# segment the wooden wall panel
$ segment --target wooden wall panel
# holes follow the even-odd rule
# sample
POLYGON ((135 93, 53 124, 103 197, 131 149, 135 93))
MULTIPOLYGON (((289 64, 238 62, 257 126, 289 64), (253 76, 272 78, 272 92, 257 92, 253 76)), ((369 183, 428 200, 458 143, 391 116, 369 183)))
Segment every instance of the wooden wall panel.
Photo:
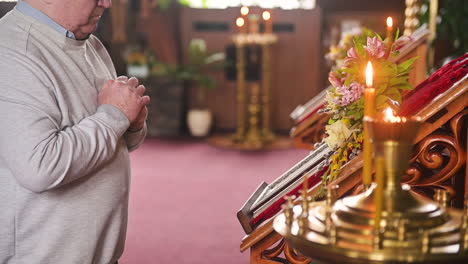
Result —
MULTIPOLYGON (((290 112, 298 105, 304 103, 324 88, 319 85, 321 77, 319 73, 320 64, 322 60, 320 52, 320 10, 282 10, 276 9, 272 11, 274 24, 279 23, 294 24, 295 32, 278 32, 279 41, 272 49, 272 126, 275 131, 288 131, 291 127, 289 116, 290 112)), ((181 16, 181 37, 184 58, 188 44, 192 38, 202 38, 206 40, 209 50, 213 52, 224 51, 227 45, 231 44, 231 37, 235 30, 234 22, 239 13, 239 8, 230 8, 222 10, 204 9, 195 9, 183 8, 181 16), (204 32, 196 32, 193 27, 194 22, 211 22, 228 23, 229 27, 228 31, 204 32)), ((225 79, 224 73, 216 73, 218 84, 217 89, 208 95, 208 106, 213 110, 215 117, 215 128, 219 131, 234 130, 236 126, 236 83, 225 79)), ((253 8, 252 13, 261 14, 261 10, 253 8)), ((193 95, 189 101, 193 104, 193 95)))

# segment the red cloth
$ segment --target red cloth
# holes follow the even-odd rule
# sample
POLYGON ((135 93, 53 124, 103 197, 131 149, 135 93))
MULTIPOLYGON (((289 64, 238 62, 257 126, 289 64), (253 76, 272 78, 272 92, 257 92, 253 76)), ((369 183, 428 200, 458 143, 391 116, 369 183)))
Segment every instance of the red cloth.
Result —
POLYGON ((437 96, 449 89, 455 83, 468 74, 468 53, 448 63, 435 72, 428 78, 417 86, 414 90, 406 95, 402 103, 399 111, 399 115, 404 116, 410 116, 416 113, 433 100, 437 96))

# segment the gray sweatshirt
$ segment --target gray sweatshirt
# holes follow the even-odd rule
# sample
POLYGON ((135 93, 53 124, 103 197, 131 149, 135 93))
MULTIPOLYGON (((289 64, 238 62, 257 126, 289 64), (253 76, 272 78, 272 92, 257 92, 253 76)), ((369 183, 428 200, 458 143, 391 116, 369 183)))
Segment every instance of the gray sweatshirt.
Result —
POLYGON ((110 105, 97 105, 97 94, 105 81, 117 78, 111 59, 100 41, 94 35, 84 41, 69 39, 31 17, 25 15, 14 9, 0 20, 0 250, 0 264, 80 264, 93 263, 102 264, 113 263, 122 255, 126 232, 130 171, 128 151, 137 147, 144 139, 146 128, 137 132, 128 132, 129 121, 121 111, 110 105))

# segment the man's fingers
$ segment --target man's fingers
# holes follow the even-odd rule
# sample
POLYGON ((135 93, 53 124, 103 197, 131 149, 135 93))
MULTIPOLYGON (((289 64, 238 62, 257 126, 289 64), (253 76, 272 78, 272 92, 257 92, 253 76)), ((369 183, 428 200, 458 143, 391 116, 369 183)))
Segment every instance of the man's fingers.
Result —
POLYGON ((128 79, 128 85, 129 85, 133 88, 137 87, 139 83, 139 80, 135 77, 130 77, 132 78, 128 79))
POLYGON ((139 85, 136 89, 136 94, 140 95, 138 96, 143 96, 145 92, 146 89, 144 85, 139 85))
POLYGON ((116 80, 121 81, 127 82, 129 80, 127 76, 119 76, 119 78, 118 76, 116 80))
POLYGON ((150 103, 150 97, 148 96, 145 96, 141 97, 141 103, 142 105, 146 105, 150 103))

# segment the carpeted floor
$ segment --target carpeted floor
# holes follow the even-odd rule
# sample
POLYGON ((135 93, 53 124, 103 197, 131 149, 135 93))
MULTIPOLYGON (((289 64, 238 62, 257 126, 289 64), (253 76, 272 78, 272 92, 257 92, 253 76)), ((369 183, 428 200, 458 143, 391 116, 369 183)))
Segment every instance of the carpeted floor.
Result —
POLYGON ((239 252, 239 246, 244 233, 236 217, 236 212, 259 184, 263 181, 270 182, 277 178, 282 173, 307 155, 307 151, 294 149, 260 152, 242 152, 217 148, 200 141, 170 141, 159 139, 149 139, 137 150, 131 153, 132 167, 132 183, 130 199, 129 225, 125 252, 119 263, 124 264, 248 264, 249 252, 239 252))

